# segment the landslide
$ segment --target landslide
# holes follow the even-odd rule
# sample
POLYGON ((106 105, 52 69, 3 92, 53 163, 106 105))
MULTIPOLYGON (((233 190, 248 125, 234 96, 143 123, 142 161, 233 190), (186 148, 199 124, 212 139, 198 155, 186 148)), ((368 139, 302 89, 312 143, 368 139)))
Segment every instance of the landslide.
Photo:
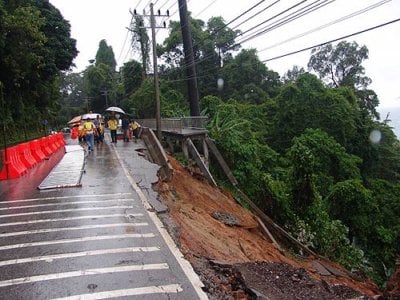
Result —
POLYGON ((253 214, 248 210, 239 205, 227 191, 212 186, 204 179, 198 176, 193 176, 193 172, 185 168, 171 156, 168 156, 175 172, 170 182, 158 182, 155 187, 168 209, 168 215, 161 218, 185 256, 191 263, 205 285, 205 290, 212 299, 255 299, 262 296, 268 299, 347 299, 363 295, 368 299, 381 294, 378 288, 370 281, 364 278, 358 278, 346 270, 324 258, 318 257, 303 257, 294 255, 287 251, 281 251, 268 239, 264 236, 253 214), (321 264, 334 272, 327 275, 317 269, 321 264))

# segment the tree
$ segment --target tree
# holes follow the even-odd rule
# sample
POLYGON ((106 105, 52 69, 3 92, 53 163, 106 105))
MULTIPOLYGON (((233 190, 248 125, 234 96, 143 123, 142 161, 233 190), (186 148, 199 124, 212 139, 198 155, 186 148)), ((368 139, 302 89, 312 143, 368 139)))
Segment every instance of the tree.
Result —
MULTIPOLYGON (((224 88, 223 92, 224 98, 230 98, 233 94, 238 93, 244 95, 245 91, 241 87, 252 84, 258 86, 266 92, 268 96, 272 96, 280 85, 279 76, 276 72, 270 70, 259 60, 255 49, 243 49, 240 53, 226 63, 221 71, 221 74, 224 81, 224 88)), ((259 103, 266 99, 259 99, 259 103)), ((245 100, 244 98, 239 100, 245 100)))
POLYGON ((366 88, 371 83, 371 79, 365 76, 365 70, 361 63, 368 58, 368 50, 366 46, 359 47, 356 42, 350 43, 342 41, 335 47, 329 44, 313 49, 308 65, 308 67, 318 73, 321 79, 325 81, 329 86, 336 87, 347 86, 355 89, 366 88))
POLYGON ((150 54, 150 40, 147 34, 146 28, 143 27, 143 17, 135 14, 134 18, 134 22, 131 23, 130 31, 133 33, 131 43, 133 49, 139 49, 142 62, 142 80, 145 80, 147 77, 147 70, 149 70, 150 62, 149 56, 150 54))
POLYGON ((103 64, 109 66, 112 71, 115 71, 116 67, 116 62, 112 46, 108 46, 106 40, 105 41, 104 39, 100 41, 98 51, 97 49, 96 58, 96 66, 103 64))
POLYGON ((295 65, 292 69, 287 71, 282 78, 283 82, 286 83, 293 83, 297 80, 299 76, 305 73, 305 71, 303 67, 299 67, 295 65))
POLYGON ((128 96, 139 88, 142 82, 142 74, 143 70, 142 65, 138 62, 134 60, 131 60, 123 65, 122 69, 121 67, 122 81, 125 95, 128 96))
POLYGON ((18 134, 18 128, 28 127, 34 130, 40 127, 44 119, 52 123, 59 109, 57 102, 59 90, 57 84, 60 70, 68 70, 77 52, 75 45, 75 40, 70 38, 70 26, 55 7, 47 1, 33 1, 14 1, 0 2, 0 80, 4 86, 5 111, 4 115, 10 118, 9 126, 15 125, 16 129, 9 127, 9 131, 18 134), (19 122, 24 125, 19 126, 19 122))
POLYGON ((375 93, 367 88, 372 82, 370 78, 365 75, 365 70, 361 63, 368 58, 368 48, 365 46, 360 46, 355 42, 350 43, 342 40, 335 48, 329 44, 313 49, 308 65, 309 69, 315 71, 323 81, 332 87, 349 87, 353 89, 358 97, 359 101, 359 106, 367 111, 374 117, 379 118, 376 108, 380 103, 375 93))
POLYGON ((215 44, 219 58, 223 64, 226 55, 231 56, 231 51, 235 51, 239 49, 240 45, 236 44, 235 41, 236 37, 240 34, 241 30, 233 30, 226 26, 224 19, 221 17, 213 17, 208 20, 207 25, 207 31, 209 34, 211 39, 215 44))
POLYGON ((340 89, 336 89, 326 88, 317 77, 309 73, 305 73, 299 77, 295 83, 286 85, 280 92, 276 99, 278 106, 273 125, 272 135, 269 139, 276 149, 281 151, 289 147, 293 138, 302 134, 307 128, 322 129, 334 138, 338 142, 346 148, 354 139, 356 132, 356 119, 358 110, 355 104, 354 94, 344 88, 340 89))

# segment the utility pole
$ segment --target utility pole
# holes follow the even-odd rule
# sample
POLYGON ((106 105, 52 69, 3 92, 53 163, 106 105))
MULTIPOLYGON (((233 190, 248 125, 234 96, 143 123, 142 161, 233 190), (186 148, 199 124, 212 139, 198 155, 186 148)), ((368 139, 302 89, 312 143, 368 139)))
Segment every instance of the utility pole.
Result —
POLYGON ((156 101, 156 120, 157 136, 160 141, 161 139, 161 123, 160 102, 160 93, 159 88, 158 69, 157 59, 156 46, 155 24, 155 21, 153 7, 153 3, 150 3, 151 22, 152 40, 153 58, 154 80, 155 97, 156 101))
POLYGON ((199 102, 199 98, 197 80, 196 69, 195 65, 191 33, 188 15, 187 10, 187 5, 186 0, 178 0, 180 17, 182 35, 184 52, 185 56, 185 62, 187 78, 188 92, 190 106, 190 110, 191 116, 200 116, 199 102))
MULTIPOLYGON (((158 72, 157 58, 156 45, 156 39, 155 28, 165 28, 166 26, 165 21, 162 27, 157 27, 156 25, 154 11, 154 7, 153 3, 150 3, 150 26, 152 33, 152 43, 154 79, 155 100, 156 104, 156 125, 157 137, 160 141, 162 136, 161 125, 161 119, 160 96, 159 83, 158 72)), ((158 11, 157 17, 169 17, 169 10, 166 15, 161 15, 160 9, 158 11)), ((142 16, 149 16, 144 12, 142 16)), ((136 9, 133 14, 137 15, 136 9)))
POLYGON ((102 95, 106 96, 105 97, 105 100, 106 108, 108 108, 108 91, 106 88, 103 92, 102 90, 102 95))

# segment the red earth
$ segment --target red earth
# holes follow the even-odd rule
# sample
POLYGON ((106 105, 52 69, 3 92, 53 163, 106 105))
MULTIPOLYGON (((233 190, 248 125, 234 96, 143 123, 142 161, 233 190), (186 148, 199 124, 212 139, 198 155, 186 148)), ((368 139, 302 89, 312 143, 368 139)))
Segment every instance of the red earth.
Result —
POLYGON ((174 170, 173 179, 169 182, 159 182, 155 187, 168 208, 168 216, 160 216, 183 253, 205 284, 204 289, 212 299, 348 299, 362 296, 377 299, 382 293, 373 282, 365 278, 361 279, 340 266, 320 257, 299 257, 288 251, 280 250, 264 236, 253 214, 235 201, 229 192, 212 186, 203 178, 196 176, 169 155, 174 170), (321 275, 321 270, 317 270, 321 265, 334 273, 321 275))

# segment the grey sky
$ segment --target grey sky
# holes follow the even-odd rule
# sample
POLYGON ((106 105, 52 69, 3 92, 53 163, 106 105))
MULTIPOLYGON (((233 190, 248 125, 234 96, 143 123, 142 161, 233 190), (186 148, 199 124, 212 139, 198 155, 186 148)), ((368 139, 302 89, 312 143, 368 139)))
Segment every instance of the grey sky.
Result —
MULTIPOLYGON (((243 44, 243 48, 255 48, 260 51, 258 55, 263 60, 324 42, 400 18, 400 0, 336 0, 322 8, 243 44), (274 45, 318 28, 375 4, 380 6, 365 13, 277 46, 274 45)), ((129 24, 131 17, 129 10, 138 9, 141 13, 145 7, 148 12, 150 1, 146 0, 129 1, 125 0, 50 0, 70 23, 72 28, 72 37, 77 39, 77 46, 80 53, 75 62, 78 71, 82 70, 89 65, 88 60, 94 58, 100 39, 106 39, 108 44, 112 46, 119 66, 130 59, 138 57, 129 50, 129 39, 126 28, 129 24)), ((348 39, 346 41, 355 41, 360 45, 366 45, 369 50, 369 59, 363 64, 366 70, 366 74, 374 81, 370 87, 378 94, 382 106, 400 106, 400 92, 398 88, 400 81, 400 61, 398 56, 400 52, 400 22, 395 23, 348 39)), ((194 17, 207 21, 212 16, 222 16, 226 22, 230 21, 260 1, 260 0, 243 1, 225 0, 190 0, 187 7, 194 17)), ((260 10, 264 12, 236 28, 244 31, 261 22, 274 16, 301 1, 281 0, 269 9, 262 9, 275 2, 275 0, 268 0, 263 2, 253 10, 229 26, 233 27, 260 10)), ((278 72, 281 76, 294 65, 306 67, 310 54, 310 50, 305 52, 265 63, 269 68, 278 72)), ((158 0, 153 2, 156 10, 163 5, 162 12, 169 8, 171 13, 177 12, 170 19, 179 20, 177 0, 158 0)), ((157 42, 161 43, 168 33, 168 30, 159 30, 157 36, 157 42)), ((312 4, 315 0, 307 0, 302 5, 312 4)), ((280 19, 275 17, 271 22, 280 19)))

